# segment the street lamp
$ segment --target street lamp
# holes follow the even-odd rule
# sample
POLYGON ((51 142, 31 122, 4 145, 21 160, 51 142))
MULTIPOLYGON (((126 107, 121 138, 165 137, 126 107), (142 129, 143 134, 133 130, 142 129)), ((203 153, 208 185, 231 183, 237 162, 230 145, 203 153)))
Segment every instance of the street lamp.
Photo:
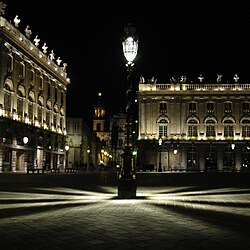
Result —
POLYGON ((123 52, 127 62, 126 64, 127 70, 127 75, 126 108, 126 130, 125 145, 123 149, 122 161, 121 168, 119 175, 118 190, 118 198, 132 198, 136 197, 136 189, 137 187, 136 182, 135 159, 135 155, 133 155, 133 148, 134 144, 133 135, 133 92, 131 79, 131 75, 133 70, 134 62, 133 62, 137 54, 138 46, 138 38, 135 33, 137 29, 130 24, 124 28, 125 33, 122 38, 122 42, 123 52))
POLYGON ((27 136, 24 136, 23 139, 23 143, 26 145, 27 144, 29 140, 27 136))
POLYGON ((69 147, 70 149, 69 145, 65 145, 66 155, 66 168, 68 168, 68 161, 69 147))
POLYGON ((162 165, 161 158, 162 144, 162 138, 159 138, 158 142, 159 146, 159 165, 158 172, 162 172, 162 165))

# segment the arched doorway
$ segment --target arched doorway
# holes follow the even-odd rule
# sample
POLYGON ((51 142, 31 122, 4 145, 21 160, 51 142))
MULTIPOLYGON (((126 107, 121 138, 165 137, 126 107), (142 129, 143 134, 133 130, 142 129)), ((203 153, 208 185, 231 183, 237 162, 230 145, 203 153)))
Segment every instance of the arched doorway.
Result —
POLYGON ((198 150, 196 146, 193 145, 189 147, 187 153, 187 170, 190 171, 197 171, 199 167, 198 160, 198 150))
POLYGON ((209 147, 206 148, 205 157, 205 167, 206 171, 216 171, 217 169, 217 152, 216 147, 211 144, 210 143, 209 147))

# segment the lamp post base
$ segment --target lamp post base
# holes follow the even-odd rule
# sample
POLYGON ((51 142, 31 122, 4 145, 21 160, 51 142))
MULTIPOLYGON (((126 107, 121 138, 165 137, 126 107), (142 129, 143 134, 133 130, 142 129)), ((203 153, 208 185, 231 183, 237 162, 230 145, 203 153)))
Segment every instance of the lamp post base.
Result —
POLYGON ((136 198, 136 193, 137 187, 136 180, 132 179, 120 179, 118 183, 118 198, 125 199, 129 199, 136 198))

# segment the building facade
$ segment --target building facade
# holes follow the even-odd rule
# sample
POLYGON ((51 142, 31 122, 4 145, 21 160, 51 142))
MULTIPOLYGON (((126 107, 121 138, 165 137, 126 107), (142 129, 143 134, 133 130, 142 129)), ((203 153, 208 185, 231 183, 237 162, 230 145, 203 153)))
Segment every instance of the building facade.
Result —
POLYGON ((125 138, 126 128, 125 130, 126 117, 124 113, 120 113, 107 116, 102 94, 103 93, 99 92, 97 97, 97 101, 93 109, 93 132, 96 136, 97 140, 97 150, 96 148, 97 156, 97 164, 115 168, 120 165, 122 160, 123 148, 125 142, 125 138))
POLYGON ((82 118, 77 118, 67 117, 67 138, 66 143, 69 147, 67 154, 67 159, 66 166, 70 168, 73 167, 79 167, 85 170, 94 170, 97 165, 97 151, 96 136, 92 131, 87 125, 82 118))
POLYGON ((151 80, 146 83, 143 77, 140 80, 138 92, 138 108, 139 116, 138 139, 138 169, 160 171, 236 171, 249 170, 250 166, 250 146, 249 142, 250 136, 250 84, 240 83, 239 78, 236 74, 230 83, 222 83, 220 74, 213 83, 209 84, 205 82, 202 76, 199 77, 199 82, 195 84, 191 82, 187 82, 186 77, 182 77, 177 81, 173 81, 166 84, 157 83, 157 81, 151 80))
POLYGON ((42 52, 39 48, 39 40, 37 38, 31 38, 31 32, 27 27, 24 35, 18 29, 18 23, 15 19, 13 25, 0 15, 0 171, 26 171, 27 167, 65 168, 65 154, 66 118, 66 92, 69 82, 66 71, 66 64, 61 65, 61 60, 54 61, 54 55, 52 50, 48 56, 46 44, 43 45, 42 52))

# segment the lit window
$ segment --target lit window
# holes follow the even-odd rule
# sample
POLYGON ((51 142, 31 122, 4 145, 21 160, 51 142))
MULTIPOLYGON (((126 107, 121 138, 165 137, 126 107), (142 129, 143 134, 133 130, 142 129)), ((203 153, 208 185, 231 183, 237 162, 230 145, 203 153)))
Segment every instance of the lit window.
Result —
POLYGON ((193 137, 199 136, 198 135, 198 128, 197 121, 195 120, 190 120, 188 123, 188 136, 193 137))
POLYGON ((224 123, 224 137, 230 137, 234 136, 234 132, 233 123, 231 120, 226 120, 224 123))
POLYGON ((215 106, 213 102, 208 102, 207 105, 207 112, 209 113, 213 113, 215 108, 215 106))
POLYGON ((250 120, 246 119, 245 118, 242 122, 242 137, 250 137, 250 120))
POLYGON ((196 113, 197 111, 197 106, 195 102, 190 102, 189 105, 189 112, 192 113, 196 113))
POLYGON ((165 119, 161 119, 159 122, 159 137, 163 137, 161 136, 167 137, 167 131, 168 133, 167 128, 168 121, 165 119))
POLYGON ((159 137, 165 136, 166 138, 167 134, 167 125, 159 125, 159 137))
POLYGON ((232 111, 232 103, 230 102, 225 102, 224 105, 224 112, 227 113, 231 113, 232 111))
POLYGON ((215 137, 215 121, 213 120, 208 120, 206 123, 206 136, 209 137, 215 137))
POLYGON ((167 103, 165 102, 161 102, 160 105, 160 111, 158 112, 162 113, 166 113, 167 111, 167 103))
POLYGON ((250 103, 248 102, 243 102, 242 105, 242 112, 245 113, 249 113, 250 111, 250 103))

